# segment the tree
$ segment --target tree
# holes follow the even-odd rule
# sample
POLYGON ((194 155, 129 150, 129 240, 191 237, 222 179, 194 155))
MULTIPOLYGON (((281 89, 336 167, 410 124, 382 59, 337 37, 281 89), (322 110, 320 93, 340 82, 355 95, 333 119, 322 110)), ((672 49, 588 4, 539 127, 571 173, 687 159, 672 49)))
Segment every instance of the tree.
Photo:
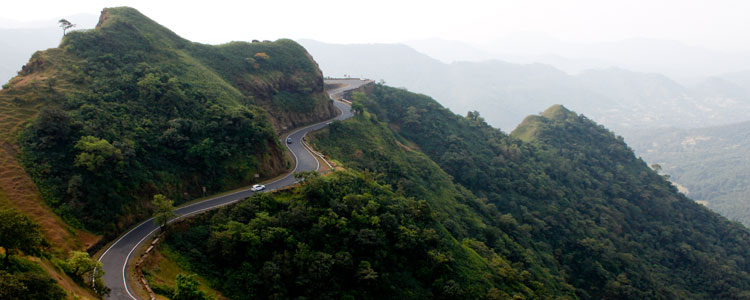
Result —
POLYGON ((75 165, 79 167, 83 167, 92 172, 96 171, 106 164, 111 163, 117 164, 116 163, 122 160, 122 151, 111 144, 109 141, 92 136, 82 136, 75 145, 75 149, 82 151, 75 157, 75 165))
POLYGON ((362 103, 356 102, 351 104, 351 111, 355 114, 360 114, 363 112, 364 112, 365 107, 362 103))
POLYGON ((0 212, 0 239, 0 247, 5 248, 4 266, 7 268, 10 262, 10 256, 16 253, 20 250, 26 253, 32 253, 37 252, 44 243, 44 239, 39 231, 40 226, 28 217, 15 209, 2 209, 0 212))
POLYGON ((171 299, 176 300, 196 300, 211 299, 202 291, 198 290, 199 283, 195 279, 195 275, 188 275, 180 273, 176 277, 176 285, 171 299))
POLYGON ((67 30, 76 26, 76 24, 73 24, 69 21, 65 19, 60 19, 58 22, 60 27, 62 28, 64 32, 64 37, 65 35, 67 30))
POLYGON ((0 271, 0 299, 46 299, 66 299, 66 292, 58 285, 54 279, 45 274, 30 272, 25 272, 13 274, 4 271, 0 271))
POLYGON ((28 294, 28 289, 17 277, 12 274, 0 270, 0 299, 10 299, 19 298, 23 295, 28 294))
POLYGON ((304 171, 300 172, 295 172, 294 174, 294 178, 299 182, 303 183, 303 184, 308 182, 313 179, 319 177, 319 173, 316 171, 304 171))
POLYGON ((97 268, 102 268, 102 263, 98 261, 92 259, 87 252, 79 251, 70 251, 71 255, 66 262, 70 269, 70 273, 74 276, 80 276, 97 268))
POLYGON ((167 224, 170 219, 176 216, 173 205, 174 201, 167 198, 163 195, 159 194, 155 194, 153 198, 152 205, 156 206, 156 210, 154 214, 154 220, 160 227, 163 232, 167 224))

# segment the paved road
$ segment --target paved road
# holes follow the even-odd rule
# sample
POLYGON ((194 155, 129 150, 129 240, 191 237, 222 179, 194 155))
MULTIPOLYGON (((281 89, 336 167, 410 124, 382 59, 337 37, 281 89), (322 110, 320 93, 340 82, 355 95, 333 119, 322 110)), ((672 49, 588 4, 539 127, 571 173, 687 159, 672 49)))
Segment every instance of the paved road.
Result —
POLYGON ((349 79, 328 79, 324 82, 329 85, 334 84, 339 85, 339 87, 333 89, 327 90, 332 99, 341 100, 343 97, 344 92, 350 90, 358 88, 368 83, 372 82, 371 80, 349 79))
MULTIPOLYGON (((102 262, 105 273, 103 279, 111 291, 109 299, 137 299, 132 289, 126 280, 127 262, 135 258, 133 253, 140 244, 158 230, 152 218, 148 219, 126 233, 110 246, 98 260, 102 262)), ((333 119, 298 129, 286 135, 282 140, 284 144, 288 136, 293 142, 287 146, 295 157, 295 169, 286 176, 273 182, 266 184, 267 192, 297 183, 292 173, 300 171, 318 170, 319 164, 310 152, 305 149, 301 142, 303 136, 307 133, 324 127, 333 120, 342 120, 351 117, 350 105, 339 101, 334 101, 334 105, 341 111, 340 115, 333 119)), ((176 209, 178 217, 183 217, 226 205, 246 198, 255 193, 248 188, 230 194, 219 196, 176 209)), ((341 99, 341 95, 344 91, 357 88, 369 82, 368 80, 343 79, 345 80, 326 80, 326 83, 342 84, 343 85, 327 92, 332 98, 341 99)))

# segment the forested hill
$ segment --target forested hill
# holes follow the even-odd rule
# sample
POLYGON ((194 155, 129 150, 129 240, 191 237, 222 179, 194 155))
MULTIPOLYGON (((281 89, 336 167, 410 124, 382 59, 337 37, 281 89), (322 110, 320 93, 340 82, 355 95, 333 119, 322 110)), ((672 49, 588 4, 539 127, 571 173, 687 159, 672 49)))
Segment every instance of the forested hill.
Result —
MULTIPOLYGON (((20 161, 26 170, 12 176, 30 176, 44 199, 68 224, 106 235, 112 235, 150 214, 149 203, 153 194, 160 193, 180 202, 278 175, 290 166, 278 141, 277 133, 309 123, 327 119, 335 115, 335 110, 323 89, 322 74, 306 50, 291 40, 236 42, 215 46, 189 42, 131 8, 104 8, 95 30, 69 32, 63 39, 59 47, 37 52, 18 74, 0 93, 2 137, 7 162, 20 161)), ((8 195, 15 186, 2 186, 8 195)), ((36 189, 26 189, 17 193, 34 193, 36 189)))
POLYGON ((543 299, 743 299, 750 293, 750 233, 738 223, 731 222, 684 197, 667 181, 634 155, 621 138, 594 122, 557 104, 538 116, 530 116, 510 136, 488 125, 476 111, 461 118, 428 97, 377 84, 351 96, 357 116, 335 123, 311 136, 311 144, 347 169, 322 177, 306 174, 303 185, 280 194, 260 195, 195 221, 190 229, 168 234, 167 245, 193 264, 192 269, 212 279, 210 284, 237 299, 307 297, 313 299, 335 298, 482 299, 528 298, 543 299))
MULTIPOLYGON (((453 178, 454 182, 468 189, 499 214, 484 222, 494 231, 513 236, 515 242, 544 259, 536 267, 558 274, 574 287, 579 298, 673 299, 677 298, 708 299, 745 297, 750 289, 749 233, 738 223, 731 222, 686 198, 633 154, 621 138, 599 125, 560 106, 553 106, 541 115, 530 117, 510 136, 488 126, 478 113, 470 113, 465 117, 456 116, 428 97, 378 85, 368 94, 355 97, 355 103, 362 103, 366 111, 376 116, 377 123, 384 122, 403 139, 400 143, 423 152, 453 178), (515 232, 498 216, 509 213, 520 232, 515 232)), ((499 253, 508 253, 508 247, 487 235, 479 236, 468 233, 470 237, 479 239, 499 253)), ((321 148, 350 165, 358 161, 355 156, 336 156, 336 142, 321 148)), ((370 164, 364 167, 388 174, 393 168, 386 164, 379 168, 370 164)), ((336 134, 334 125, 326 138, 341 142, 344 135, 336 134)), ((481 205, 473 206, 475 212, 481 214, 481 205)), ((517 262, 530 260, 510 257, 517 262)))

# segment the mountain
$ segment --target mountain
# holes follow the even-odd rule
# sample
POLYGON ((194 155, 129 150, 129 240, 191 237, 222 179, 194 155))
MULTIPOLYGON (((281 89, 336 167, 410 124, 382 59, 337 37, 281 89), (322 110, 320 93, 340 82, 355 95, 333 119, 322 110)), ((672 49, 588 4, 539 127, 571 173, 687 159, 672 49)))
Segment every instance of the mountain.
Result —
POLYGON ((301 42, 316 59, 327 76, 340 76, 347 75, 381 79, 391 85, 430 95, 455 112, 459 113, 476 110, 482 112, 489 123, 502 129, 510 130, 520 123, 523 116, 536 113, 555 103, 561 103, 617 131, 639 128, 670 127, 695 127, 695 124, 718 125, 746 120, 750 109, 750 95, 739 89, 734 93, 728 93, 712 82, 710 78, 690 86, 685 86, 661 74, 635 72, 617 68, 610 68, 586 70, 574 76, 545 64, 518 64, 499 61, 464 62, 442 63, 403 45, 388 44, 366 45, 336 45, 304 40, 301 42))
POLYGON ((660 165, 665 173, 671 175, 671 180, 685 187, 687 195, 695 200, 702 201, 709 207, 730 219, 739 221, 750 227, 750 205, 746 199, 750 199, 750 181, 746 175, 750 170, 750 155, 747 150, 750 146, 750 121, 725 126, 685 129, 670 128, 664 129, 632 132, 627 139, 634 149, 646 160, 660 165))
POLYGON ((587 118, 556 104, 539 115, 529 116, 510 136, 488 125, 477 112, 463 117, 453 114, 429 97, 382 85, 371 85, 349 96, 358 112, 354 118, 336 123, 310 136, 311 145, 339 164, 331 175, 304 174, 304 184, 281 193, 258 195, 223 210, 207 214, 167 236, 167 248, 176 253, 226 295, 236 299, 309 297, 315 299, 334 298, 495 299, 514 298, 579 299, 726 299, 743 298, 750 288, 748 254, 750 233, 742 225, 731 222, 682 195, 634 154, 621 138, 587 118))
MULTIPOLYGON (((357 116, 308 135, 307 141, 337 164, 329 175, 303 171, 294 175, 301 184, 280 191, 257 193, 250 198, 169 226, 159 250, 167 259, 163 266, 201 275, 199 280, 227 297, 239 299, 273 298, 350 299, 408 298, 413 299, 681 299, 737 299, 750 295, 750 231, 681 195, 671 183, 634 155, 623 139, 588 118, 557 104, 524 119, 510 135, 488 124, 476 110, 459 117, 430 97, 378 84, 347 95, 357 116)), ((85 250, 93 252, 156 210, 151 199, 172 199, 178 204, 280 175, 292 165, 278 137, 281 133, 332 117, 336 112, 324 90, 323 73, 307 50, 292 40, 206 45, 186 40, 130 7, 104 8, 95 30, 70 32, 56 48, 36 52, 0 93, 0 242, 4 253, 0 276, 0 298, 36 299, 90 298, 106 293, 96 261, 85 250)), ((352 59, 353 67, 378 71, 387 66, 390 75, 425 88, 435 87, 456 105, 480 103, 486 94, 500 95, 491 114, 517 114, 509 109, 516 102, 534 107, 568 98, 573 106, 585 108, 602 103, 614 108, 626 101, 655 101, 647 95, 667 97, 687 92, 663 77, 611 70, 582 79, 542 64, 522 65, 501 62, 444 64, 403 46, 365 45, 350 48, 378 59, 352 59), (452 83, 476 89, 460 91, 452 83)), ((161 296, 184 295, 204 299, 194 275, 178 274, 172 284, 153 285, 161 296)), ((651 109, 655 104, 640 103, 638 110, 651 109)), ((346 51, 335 53, 346 64, 346 51)))
POLYGON ((546 34, 530 32, 523 32, 475 43, 469 43, 432 38, 424 40, 408 41, 404 43, 418 51, 447 63, 458 61, 481 61, 494 59, 523 64, 539 63, 551 65, 570 74, 577 74, 588 69, 600 69, 613 68, 626 69, 644 73, 660 73, 685 83, 710 76, 720 76, 721 74, 741 72, 750 68, 750 53, 735 53, 716 51, 689 45, 676 41, 642 38, 634 38, 604 42, 574 42, 562 40, 546 34))
POLYGON ((481 51, 493 53, 495 58, 520 63, 535 62, 549 64, 573 73, 592 68, 608 68, 613 67, 647 73, 659 73, 681 81, 690 80, 745 70, 750 66, 750 54, 722 52, 689 45, 677 41, 643 38, 633 38, 615 41, 586 43, 565 41, 544 34, 526 33, 518 33, 475 45, 481 51), (553 59, 556 57, 565 59, 553 59))
POLYGON ((431 39, 413 40, 403 43, 415 50, 446 63, 450 63, 456 61, 480 61, 496 59, 495 55, 483 51, 463 42, 447 40, 436 38, 431 39))
POLYGON ((303 47, 291 40, 249 43, 235 42, 215 46, 189 42, 130 7, 104 9, 94 30, 68 32, 58 47, 36 52, 0 93, 0 161, 3 172, 0 182, 0 199, 3 209, 10 208, 21 212, 40 225, 38 230, 50 246, 45 255, 54 255, 45 262, 47 270, 68 270, 75 283, 62 286, 89 287, 78 273, 55 262, 74 255, 75 249, 95 251, 135 223, 150 216, 153 209, 152 196, 162 194, 179 203, 254 183, 286 172, 291 163, 278 134, 297 127, 331 118, 337 113, 324 90, 321 71, 303 47))

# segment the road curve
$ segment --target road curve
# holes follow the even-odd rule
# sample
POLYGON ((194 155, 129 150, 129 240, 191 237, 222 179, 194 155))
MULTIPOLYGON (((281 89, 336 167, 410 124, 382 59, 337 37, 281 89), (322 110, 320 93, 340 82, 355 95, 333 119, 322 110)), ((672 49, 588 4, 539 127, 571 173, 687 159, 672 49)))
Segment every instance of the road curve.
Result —
MULTIPOLYGON (((151 218, 139 224, 120 237, 106 249, 99 259, 102 263, 105 274, 102 279, 111 290, 109 299, 137 300, 136 296, 126 279, 128 269, 127 264, 133 257, 136 248, 145 240, 158 230, 158 227, 151 218)), ((342 112, 336 118, 294 130, 281 140, 289 148, 295 159, 295 165, 294 170, 282 178, 266 184, 267 191, 271 191, 297 183, 292 173, 301 171, 318 170, 319 166, 318 160, 302 145, 301 140, 307 133, 324 127, 333 120, 343 120, 352 116, 349 105, 339 101, 333 101, 334 105, 342 112), (286 144, 286 138, 292 138, 292 144, 286 144)), ((247 188, 230 194, 218 196, 175 209, 178 219, 194 214, 226 205, 247 198, 255 193, 247 188)), ((337 87, 328 91, 330 97, 334 99, 342 99, 345 91, 357 88, 372 81, 355 79, 334 79, 326 80, 326 84, 337 84, 337 87)))

